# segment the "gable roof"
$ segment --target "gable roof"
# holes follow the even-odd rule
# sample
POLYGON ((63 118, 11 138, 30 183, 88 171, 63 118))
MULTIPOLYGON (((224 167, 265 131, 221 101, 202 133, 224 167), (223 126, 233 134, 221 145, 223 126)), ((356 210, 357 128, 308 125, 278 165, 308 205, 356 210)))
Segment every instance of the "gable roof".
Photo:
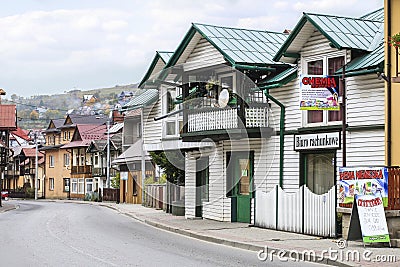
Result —
POLYGON ((370 20, 379 21, 384 22, 384 8, 380 8, 380 9, 373 11, 367 14, 360 17, 361 19, 370 20))
MULTIPOLYGON (((329 40, 332 47, 339 49, 346 49, 361 50, 367 52, 373 51, 378 47, 382 40, 383 36, 383 22, 378 20, 370 20, 359 18, 354 18, 315 14, 308 13, 304 13, 302 17, 285 42, 274 57, 274 60, 279 61, 279 60, 293 63, 296 59, 296 56, 314 31, 316 29, 329 40)), ((378 16, 374 16, 367 16, 367 18, 378 18, 378 16)))
POLYGON ((107 128, 106 130, 106 125, 85 125, 77 124, 76 127, 73 137, 72 141, 65 145, 61 147, 63 148, 84 147, 85 147, 89 146, 92 140, 106 139, 108 137, 105 135, 107 128))
POLYGON ((17 128, 17 129, 12 131, 11 134, 18 137, 24 139, 22 140, 28 141, 32 139, 28 136, 28 135, 27 131, 22 129, 18 127, 17 128))
POLYGON ((74 127, 79 124, 99 125, 104 124, 106 123, 108 119, 106 116, 92 115, 73 115, 71 114, 67 116, 67 117, 64 121, 63 126, 59 127, 62 128, 74 127))
POLYGON ((52 119, 49 123, 49 124, 47 128, 45 131, 47 133, 54 132, 58 132, 61 130, 58 128, 62 127, 65 121, 65 119, 52 119))
MULTIPOLYGON (((22 151, 21 152, 27 157, 36 157, 36 149, 34 148, 22 148, 22 151)), ((44 155, 44 153, 39 151, 38 152, 38 158, 43 157, 44 155)))
POLYGON ((151 63, 150 66, 147 71, 141 82, 139 83, 138 87, 141 87, 152 75, 161 71, 165 66, 170 59, 173 54, 173 52, 160 51, 156 51, 156 54, 151 63))
POLYGON ((287 38, 287 34, 267 31, 235 28, 216 26, 196 23, 192 23, 192 25, 185 37, 172 56, 166 67, 170 67, 176 64, 193 37, 198 33, 217 49, 232 66, 239 65, 258 65, 262 66, 269 65, 281 65, 283 64, 272 61, 273 57, 287 38))
POLYGON ((17 128, 16 117, 16 105, 0 105, 0 129, 13 130, 17 128))

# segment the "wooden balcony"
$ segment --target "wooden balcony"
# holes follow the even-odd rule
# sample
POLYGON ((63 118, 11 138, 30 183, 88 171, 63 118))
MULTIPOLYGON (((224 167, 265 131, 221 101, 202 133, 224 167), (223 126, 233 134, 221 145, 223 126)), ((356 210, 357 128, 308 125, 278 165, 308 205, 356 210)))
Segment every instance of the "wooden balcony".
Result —
POLYGON ((82 166, 72 166, 71 169, 71 174, 92 174, 92 166, 86 165, 82 166))
POLYGON ((181 134, 183 141, 200 141, 205 138, 209 138, 215 141, 232 139, 268 137, 272 134, 272 130, 269 126, 268 117, 268 107, 266 103, 251 107, 246 107, 242 113, 238 107, 230 108, 230 107, 222 109, 218 108, 207 108, 187 110, 187 124, 184 128, 182 134, 181 134))
POLYGON ((97 167, 93 168, 93 172, 92 175, 95 176, 106 176, 106 168, 104 167, 97 167))

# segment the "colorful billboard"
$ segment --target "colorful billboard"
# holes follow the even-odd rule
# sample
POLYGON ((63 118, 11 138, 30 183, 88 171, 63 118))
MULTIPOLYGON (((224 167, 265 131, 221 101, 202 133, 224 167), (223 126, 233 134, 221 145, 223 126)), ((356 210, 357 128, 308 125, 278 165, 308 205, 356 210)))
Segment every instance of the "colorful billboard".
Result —
POLYGON ((353 203, 355 195, 361 196, 368 195, 372 196, 381 197, 385 208, 388 204, 388 169, 385 167, 340 167, 339 170, 340 179, 339 184, 339 188, 338 203, 353 203))
POLYGON ((300 75, 300 110, 340 110, 339 97, 339 79, 338 77, 323 75, 300 75))

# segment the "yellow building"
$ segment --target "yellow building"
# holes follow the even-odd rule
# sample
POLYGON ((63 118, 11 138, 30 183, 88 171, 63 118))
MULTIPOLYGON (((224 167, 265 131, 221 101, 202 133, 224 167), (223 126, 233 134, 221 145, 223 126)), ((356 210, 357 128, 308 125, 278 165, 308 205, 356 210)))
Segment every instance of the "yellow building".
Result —
MULTIPOLYGON (((105 124, 107 118, 94 116, 68 115, 66 119, 52 120, 45 132, 46 134, 46 146, 41 149, 46 152, 46 183, 45 194, 46 198, 55 199, 63 199, 72 197, 76 197, 76 195, 71 195, 72 178, 74 178, 71 173, 74 173, 73 164, 72 149, 64 146, 70 143, 73 137, 75 130, 79 124, 86 125, 100 125, 105 124)), ((79 194, 81 198, 85 195, 79 194)))
MULTIPOLYGON (((386 164, 393 166, 400 166, 400 120, 397 114, 400 114, 400 105, 398 104, 400 101, 400 68, 399 64, 400 56, 400 49, 389 45, 390 41, 385 43, 385 74, 388 78, 385 77, 387 81, 386 86, 386 155, 386 164)), ((385 0, 384 4, 385 12, 385 36, 387 41, 389 41, 389 38, 400 32, 400 16, 397 15, 400 13, 400 1, 396 0, 385 0)))

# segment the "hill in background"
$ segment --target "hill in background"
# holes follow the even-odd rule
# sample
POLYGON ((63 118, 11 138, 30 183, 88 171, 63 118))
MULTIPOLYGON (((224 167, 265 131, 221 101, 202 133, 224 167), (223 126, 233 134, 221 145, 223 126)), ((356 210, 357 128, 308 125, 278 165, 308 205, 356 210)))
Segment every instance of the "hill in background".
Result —
POLYGON ((47 127, 51 119, 65 118, 66 114, 79 114, 83 115, 96 114, 103 114, 107 115, 121 99, 118 99, 118 95, 122 92, 131 92, 134 94, 138 91, 137 84, 131 84, 129 85, 117 86, 110 88, 105 88, 86 90, 79 90, 75 89, 62 94, 46 95, 37 95, 29 97, 25 97, 14 94, 1 102, 4 104, 16 104, 17 108, 18 126, 24 129, 42 129, 47 127), (93 99, 85 99, 84 96, 88 97, 93 95, 93 99))

